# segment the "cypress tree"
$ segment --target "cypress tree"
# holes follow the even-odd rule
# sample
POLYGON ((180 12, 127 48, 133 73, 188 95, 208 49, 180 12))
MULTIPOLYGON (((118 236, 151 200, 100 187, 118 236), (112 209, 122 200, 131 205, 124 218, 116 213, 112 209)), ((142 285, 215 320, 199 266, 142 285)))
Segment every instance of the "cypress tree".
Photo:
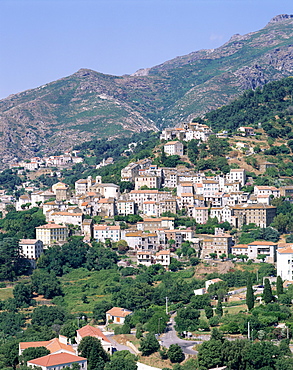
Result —
POLYGON ((218 316, 222 316, 223 315, 223 311, 222 304, 221 300, 219 298, 216 308, 216 313, 218 316))
POLYGON ((264 281, 263 299, 266 304, 267 304, 273 301, 274 298, 272 292, 270 283, 268 278, 267 277, 264 281))
POLYGON ((278 300, 280 297, 280 295, 284 293, 283 288, 283 282, 281 277, 279 276, 278 275, 276 285, 278 300))
POLYGON ((251 278, 249 276, 247 283, 246 299, 246 303, 249 311, 254 307, 254 294, 252 286, 251 278))

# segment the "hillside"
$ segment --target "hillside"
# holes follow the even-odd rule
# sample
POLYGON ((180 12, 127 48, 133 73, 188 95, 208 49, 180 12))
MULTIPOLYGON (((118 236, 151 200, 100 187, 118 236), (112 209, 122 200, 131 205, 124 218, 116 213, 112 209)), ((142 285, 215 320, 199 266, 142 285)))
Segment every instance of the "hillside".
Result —
POLYGON ((152 68, 140 70, 133 74, 120 77, 101 74, 92 70, 82 69, 72 75, 34 89, 10 96, 0 102, 0 123, 2 134, 0 138, 0 152, 3 164, 15 158, 25 158, 68 148, 75 144, 97 138, 112 138, 136 132, 146 131, 177 124, 208 112, 229 102, 248 88, 254 89, 268 82, 291 76, 293 68, 293 16, 282 15, 274 18, 262 30, 243 35, 235 35, 225 44, 217 49, 197 51, 174 59, 152 68))

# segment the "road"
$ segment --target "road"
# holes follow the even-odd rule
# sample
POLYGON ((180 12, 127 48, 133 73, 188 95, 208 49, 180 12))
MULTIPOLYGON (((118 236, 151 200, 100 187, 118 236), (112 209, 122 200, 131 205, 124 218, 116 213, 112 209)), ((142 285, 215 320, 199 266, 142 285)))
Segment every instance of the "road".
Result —
POLYGON ((167 348, 169 348, 171 344, 177 344, 181 347, 183 352, 186 354, 194 355, 198 352, 192 349, 192 348, 195 344, 199 344, 203 342, 201 341, 195 341, 183 340, 178 337, 174 327, 175 322, 174 321, 174 316, 172 316, 168 325, 165 333, 160 336, 160 341, 161 345, 167 348))

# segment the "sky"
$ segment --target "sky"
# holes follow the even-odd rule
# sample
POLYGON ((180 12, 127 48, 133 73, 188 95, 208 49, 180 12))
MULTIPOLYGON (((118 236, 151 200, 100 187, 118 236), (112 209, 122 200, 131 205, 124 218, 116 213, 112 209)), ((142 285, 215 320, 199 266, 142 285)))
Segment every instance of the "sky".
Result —
POLYGON ((180 55, 184 55, 197 50, 216 48, 229 40, 235 33, 244 34, 261 29, 277 14, 293 14, 292 0, 0 0, 0 98, 48 83, 72 74, 81 68, 88 68, 102 73, 116 75, 130 74, 141 68, 152 67, 180 55))

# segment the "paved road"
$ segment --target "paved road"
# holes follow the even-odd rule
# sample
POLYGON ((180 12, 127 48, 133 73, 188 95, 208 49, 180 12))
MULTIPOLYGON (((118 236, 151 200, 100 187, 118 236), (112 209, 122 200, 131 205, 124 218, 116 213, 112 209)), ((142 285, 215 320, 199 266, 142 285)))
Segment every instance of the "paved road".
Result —
POLYGON ((131 353, 136 354, 133 349, 125 345, 120 344, 113 338, 113 334, 108 334, 107 337, 110 341, 113 347, 117 349, 117 351, 126 350, 130 351, 131 353))
POLYGON ((169 348, 171 344, 178 344, 182 349, 185 354, 188 354, 193 355, 197 354, 197 351, 195 351, 191 348, 196 344, 199 344, 203 342, 201 341, 193 341, 183 340, 179 338, 178 337, 174 328, 174 317, 175 316, 171 317, 170 322, 167 327, 166 332, 160 336, 160 341, 162 346, 169 348))

